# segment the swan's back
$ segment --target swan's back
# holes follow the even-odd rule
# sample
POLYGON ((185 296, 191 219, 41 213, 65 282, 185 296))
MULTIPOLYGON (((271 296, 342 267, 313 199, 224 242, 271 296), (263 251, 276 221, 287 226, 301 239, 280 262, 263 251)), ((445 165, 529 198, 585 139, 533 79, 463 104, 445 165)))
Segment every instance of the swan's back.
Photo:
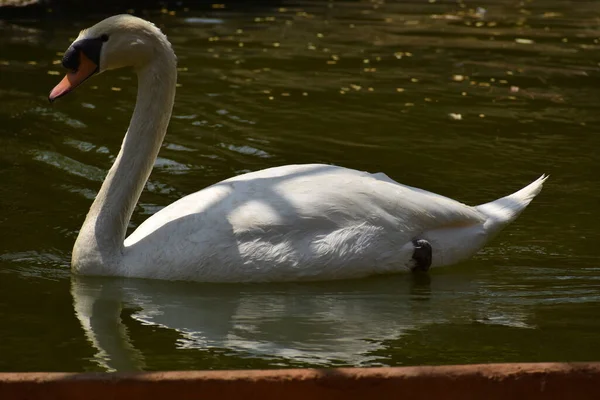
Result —
POLYGON ((313 164, 278 167, 242 175, 226 180, 183 198, 163 209, 143 223, 126 241, 126 252, 148 255, 144 259, 130 260, 131 274, 159 275, 163 278, 204 280, 209 281, 328 279, 342 275, 347 278, 406 268, 413 251, 411 241, 418 234, 440 226, 465 225, 484 222, 482 215, 472 208, 451 199, 425 191, 396 183, 382 174, 374 174, 328 165, 313 164), (169 260, 176 258, 183 266, 169 268, 169 260), (365 266, 365 260, 372 260, 371 266, 365 266), (183 273, 189 277, 174 277, 183 273))

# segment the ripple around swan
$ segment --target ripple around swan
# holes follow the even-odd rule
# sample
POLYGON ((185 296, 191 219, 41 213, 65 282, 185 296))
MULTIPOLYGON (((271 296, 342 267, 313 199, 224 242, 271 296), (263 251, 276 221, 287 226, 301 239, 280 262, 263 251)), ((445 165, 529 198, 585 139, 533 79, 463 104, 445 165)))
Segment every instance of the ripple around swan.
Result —
MULTIPOLYGON (((109 363, 104 367, 118 369, 118 364, 124 357, 123 349, 130 349, 129 345, 124 344, 118 347, 102 348, 103 336, 113 334, 107 328, 114 325, 114 315, 100 304, 122 304, 135 310, 131 315, 132 320, 139 324, 177 333, 176 347, 181 351, 220 351, 243 358, 260 358, 277 364, 288 363, 299 365, 357 365, 368 366, 385 365, 386 357, 378 353, 386 349, 385 343, 432 324, 469 322, 474 319, 482 324, 532 329, 527 312, 523 309, 475 301, 475 307, 468 313, 448 312, 464 302, 473 302, 479 285, 467 284, 451 277, 440 280, 429 288, 404 277, 391 279, 372 279, 357 285, 346 282, 324 284, 280 285, 230 285, 218 286, 139 281, 110 282, 105 280, 79 279, 73 282, 72 291, 79 318, 84 321, 97 317, 95 326, 87 332, 105 358, 97 362, 109 363), (94 314, 94 304, 105 312, 102 316, 94 314)), ((134 336, 122 340, 136 340, 134 336)))
POLYGON ((33 159, 37 161, 43 162, 71 174, 86 178, 98 182, 102 182, 106 173, 99 168, 84 164, 73 159, 52 151, 33 151, 33 159))

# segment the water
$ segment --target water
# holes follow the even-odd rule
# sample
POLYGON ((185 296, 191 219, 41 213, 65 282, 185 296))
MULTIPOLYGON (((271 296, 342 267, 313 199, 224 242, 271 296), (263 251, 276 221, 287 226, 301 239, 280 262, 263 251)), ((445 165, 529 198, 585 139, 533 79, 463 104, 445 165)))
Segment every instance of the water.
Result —
POLYGON ((0 20, 0 371, 52 371, 266 368, 280 367, 405 365, 527 361, 576 361, 599 360, 600 232, 597 227, 600 192, 598 183, 600 98, 598 3, 594 1, 462 2, 296 2, 240 6, 147 14, 169 35, 179 58, 179 83, 173 120, 158 162, 133 218, 132 227, 177 198, 235 174, 288 163, 326 162, 386 174, 397 180, 477 205, 514 191, 546 172, 552 175, 541 194, 515 223, 468 263, 433 271, 428 278, 405 275, 352 281, 277 285, 216 285, 112 279, 73 279, 69 273, 70 250, 88 207, 117 152, 133 108, 136 81, 128 70, 100 75, 52 106, 45 98, 64 72, 56 62, 80 29, 97 22, 99 16, 62 19, 51 15, 40 19, 0 20))

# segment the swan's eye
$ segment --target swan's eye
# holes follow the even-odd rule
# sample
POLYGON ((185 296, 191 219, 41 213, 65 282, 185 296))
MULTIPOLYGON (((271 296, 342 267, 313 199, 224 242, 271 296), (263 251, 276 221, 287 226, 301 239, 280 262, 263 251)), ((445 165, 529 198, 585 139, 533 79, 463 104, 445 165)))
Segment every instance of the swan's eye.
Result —
POLYGON ((107 42, 109 40, 109 36, 106 34, 104 34, 100 36, 101 41, 103 42, 107 42))

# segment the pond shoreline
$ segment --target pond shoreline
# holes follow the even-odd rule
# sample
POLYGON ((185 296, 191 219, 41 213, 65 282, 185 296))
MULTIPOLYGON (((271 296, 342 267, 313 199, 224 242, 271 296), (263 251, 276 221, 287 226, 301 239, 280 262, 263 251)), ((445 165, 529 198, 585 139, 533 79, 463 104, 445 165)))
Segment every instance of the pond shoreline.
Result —
POLYGON ((231 371, 148 372, 138 373, 11 373, 0 374, 0 399, 53 399, 158 398, 175 397, 179 399, 211 398, 230 399, 236 398, 253 399, 356 399, 369 397, 379 399, 396 398, 400 395, 410 395, 410 399, 432 399, 437 398, 466 400, 471 398, 504 399, 559 399, 576 398, 580 400, 597 398, 600 379, 600 363, 515 363, 511 364, 494 364, 381 368, 298 369, 231 371))

